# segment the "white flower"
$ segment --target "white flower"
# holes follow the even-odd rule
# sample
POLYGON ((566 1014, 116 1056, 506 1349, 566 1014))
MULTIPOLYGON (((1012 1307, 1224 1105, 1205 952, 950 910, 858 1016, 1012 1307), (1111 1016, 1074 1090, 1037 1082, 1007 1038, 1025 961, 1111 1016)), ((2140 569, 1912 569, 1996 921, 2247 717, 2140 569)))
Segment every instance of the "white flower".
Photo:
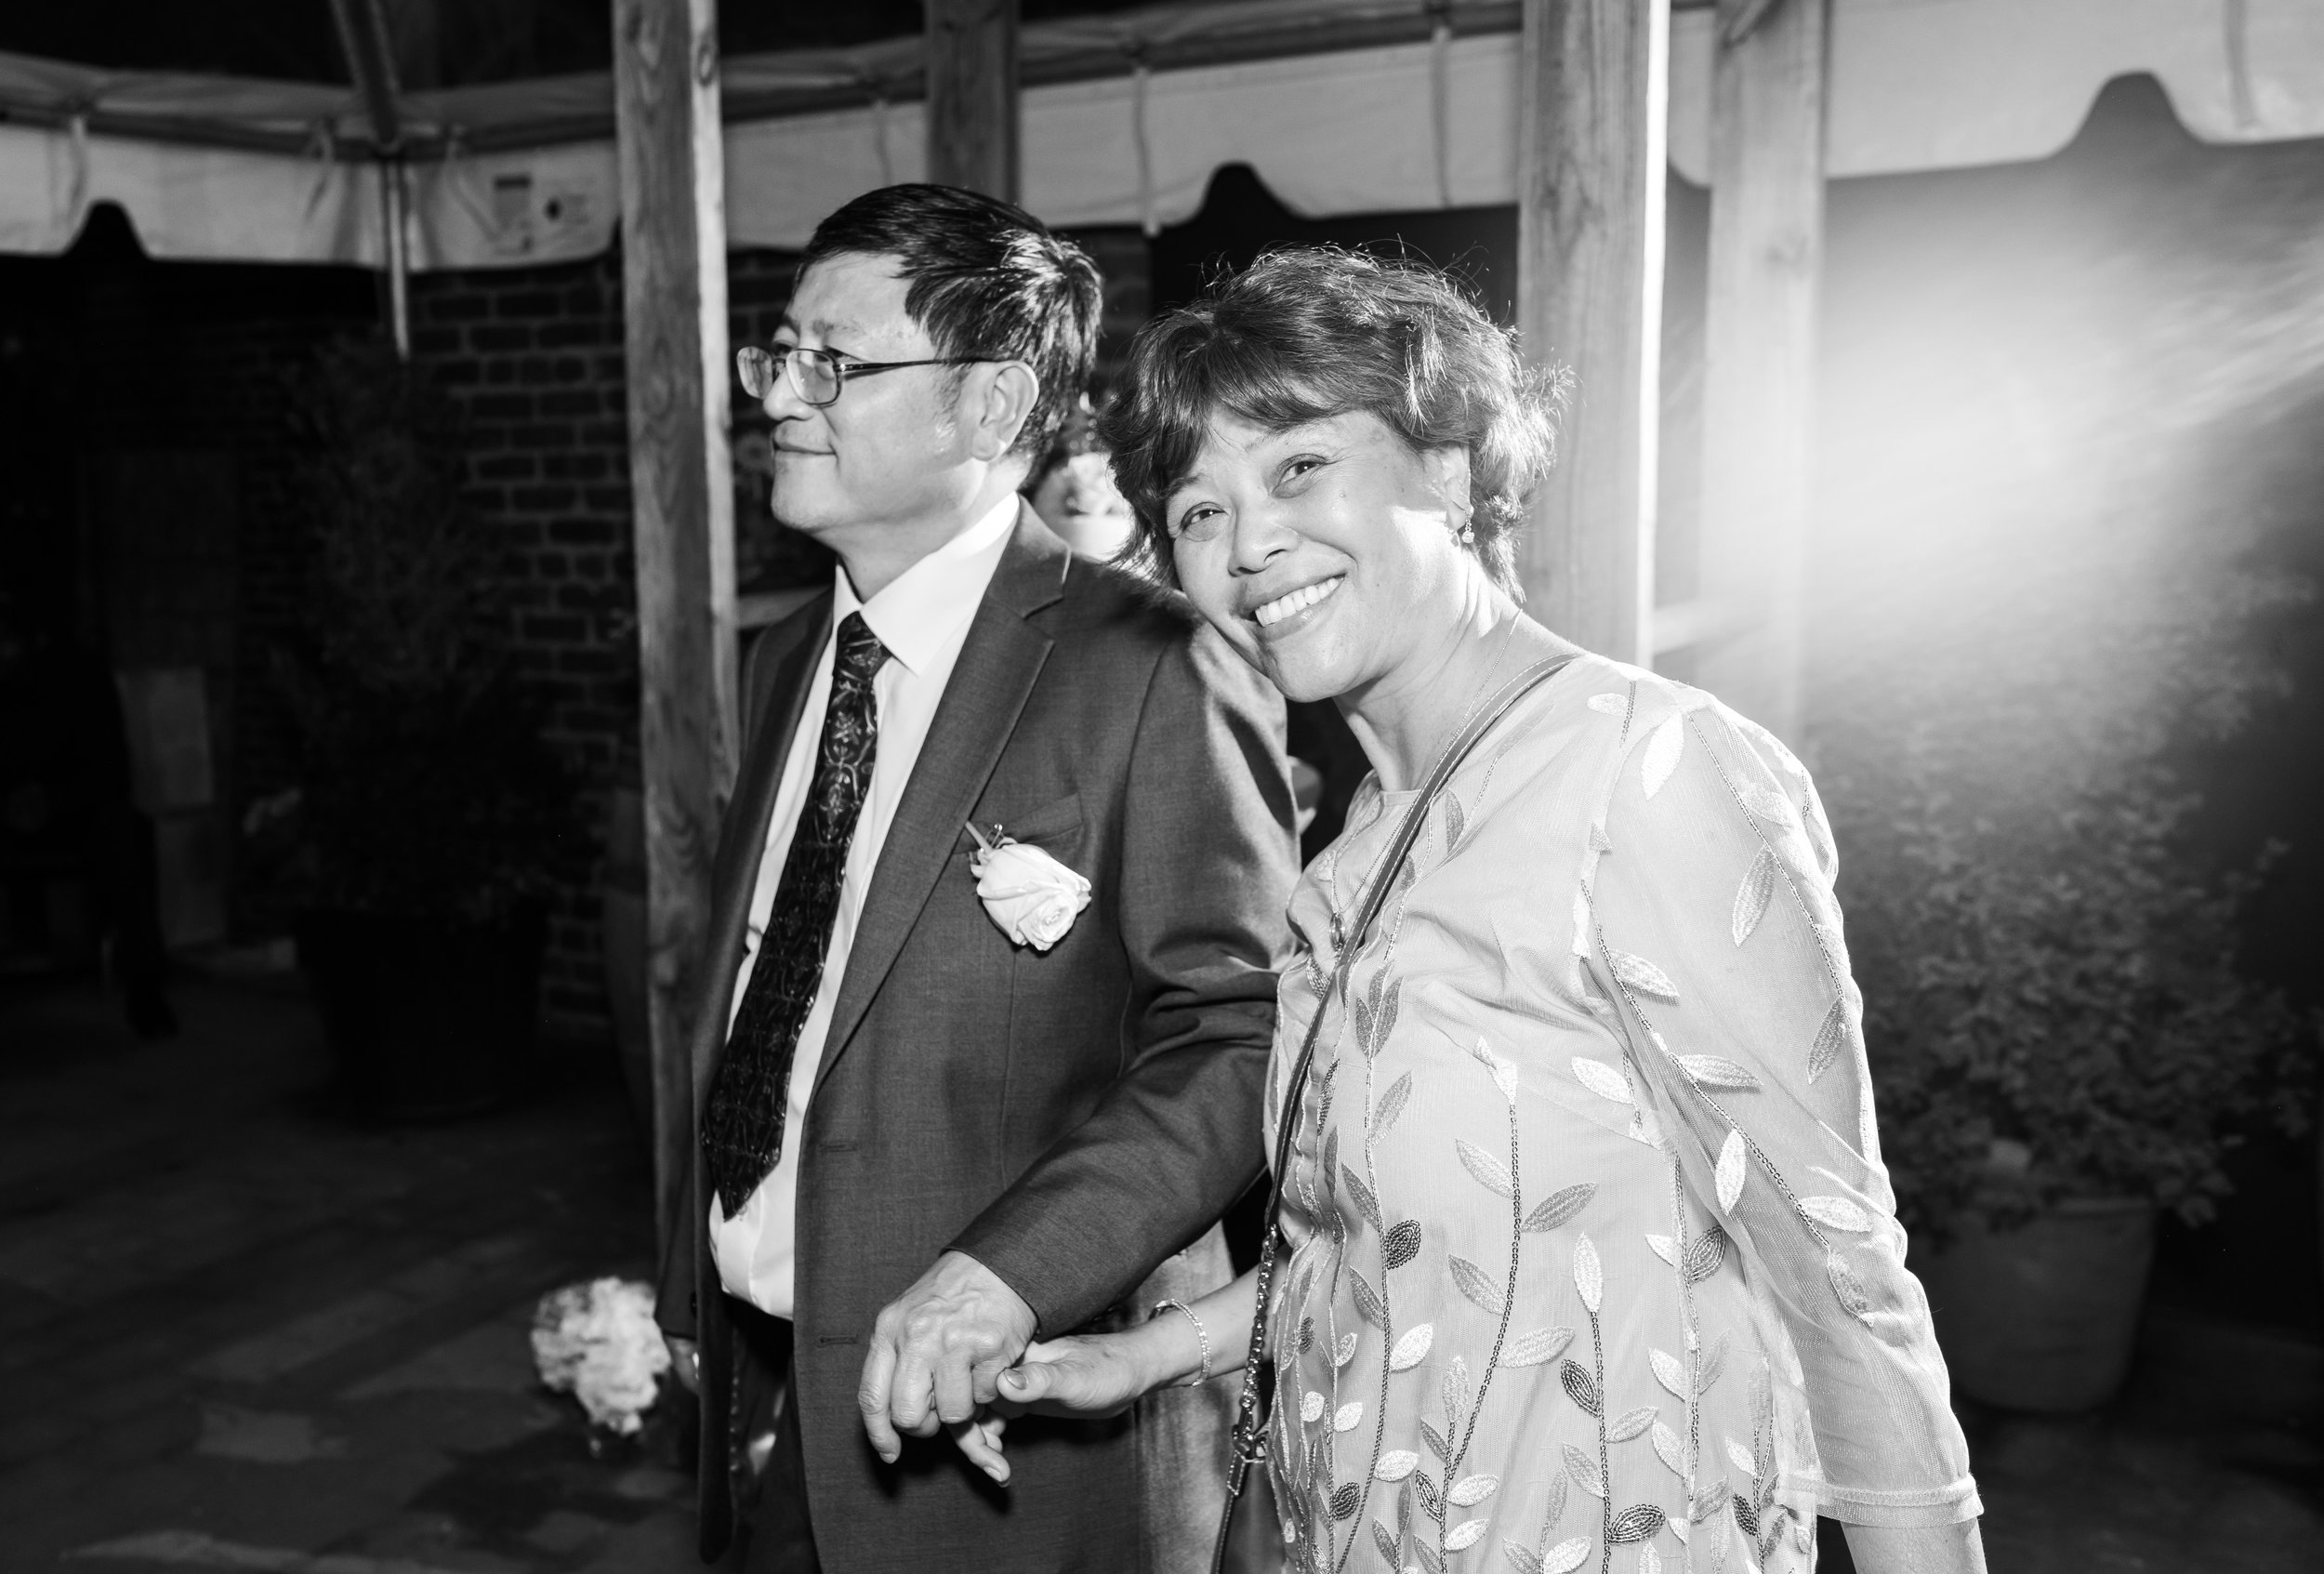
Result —
POLYGON ((640 1413, 653 1406, 657 1393, 656 1377, 668 1368, 670 1359, 659 1328, 654 1321, 654 1292, 647 1285, 606 1277, 553 1290, 539 1302, 531 1338, 539 1376, 549 1389, 574 1393, 593 1422, 627 1435, 640 1430, 640 1413))
POLYGON ((970 860, 980 899, 994 922, 1013 942, 1045 953, 1067 933, 1080 912, 1090 903, 1090 882, 1038 847, 1014 841, 1004 836, 990 843, 971 827, 981 845, 970 860))

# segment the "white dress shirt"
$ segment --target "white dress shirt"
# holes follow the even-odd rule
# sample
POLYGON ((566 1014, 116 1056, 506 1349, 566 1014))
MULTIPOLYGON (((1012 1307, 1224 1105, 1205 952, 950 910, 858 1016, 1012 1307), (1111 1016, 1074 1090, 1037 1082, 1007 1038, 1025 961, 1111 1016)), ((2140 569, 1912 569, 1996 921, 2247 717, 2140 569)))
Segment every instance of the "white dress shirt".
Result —
POLYGON ((838 623, 857 610, 891 656, 874 678, 877 737, 873 770, 848 852, 833 927, 817 993, 800 1031, 788 1080, 783 1145, 776 1165, 732 1221, 715 1194, 710 1204, 709 1229, 714 1258, 724 1290, 774 1316, 790 1317, 795 1308, 796 1201, 807 1109, 861 915, 878 856, 975 613, 1011 536, 1019 502, 1013 494, 968 529, 910 567, 866 602, 859 601, 843 568, 836 570, 834 636, 825 640, 781 776, 747 919, 746 943, 728 1026, 739 1010, 814 772, 830 693, 838 623))

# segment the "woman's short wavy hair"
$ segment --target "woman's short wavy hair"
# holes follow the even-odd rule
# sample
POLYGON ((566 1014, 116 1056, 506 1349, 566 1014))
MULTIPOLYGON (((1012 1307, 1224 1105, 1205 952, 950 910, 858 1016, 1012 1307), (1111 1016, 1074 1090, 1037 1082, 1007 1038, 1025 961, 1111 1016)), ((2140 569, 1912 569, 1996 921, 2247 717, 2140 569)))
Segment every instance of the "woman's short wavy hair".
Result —
POLYGON ((1418 453, 1457 444, 1469 451, 1473 550, 1497 586, 1516 595, 1515 542, 1528 499, 1555 460, 1558 419, 1571 387, 1570 372, 1526 368, 1511 334, 1487 319, 1460 283, 1437 269, 1331 248, 1298 247, 1269 252, 1243 272, 1218 280, 1195 301, 1148 323, 1136 337, 1118 394, 1099 422, 1120 487, 1136 513, 1137 533, 1123 556, 1167 585, 1177 582, 1163 509, 1194 463, 1216 417, 1231 416, 1272 430, 1355 411, 1372 414, 1418 453))

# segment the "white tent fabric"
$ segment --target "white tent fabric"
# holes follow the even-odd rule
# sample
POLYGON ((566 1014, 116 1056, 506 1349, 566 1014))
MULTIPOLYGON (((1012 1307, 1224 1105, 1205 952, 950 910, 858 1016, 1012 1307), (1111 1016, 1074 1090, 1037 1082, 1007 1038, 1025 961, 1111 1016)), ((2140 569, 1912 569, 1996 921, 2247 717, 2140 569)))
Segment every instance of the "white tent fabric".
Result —
MULTIPOLYGON (((1317 216, 1514 202, 1517 186, 1517 38, 1509 31, 1123 73, 1118 63, 1245 26, 1353 23, 1427 10, 1422 0, 1245 0, 1245 4, 1171 7, 1026 29, 1026 63, 1094 61, 1114 71, 1026 89, 1023 138, 1026 205, 1060 226, 1177 222, 1195 213, 1217 167, 1247 162, 1294 211, 1317 216)), ((2191 134, 2216 144, 2324 137, 2324 4, 2317 0, 1836 0, 1828 163, 1836 178, 2039 160, 2067 144, 2107 80, 2142 71, 2158 76, 2191 134)), ((382 265, 377 166, 335 155, 363 133, 359 107, 349 88, 109 73, 0 56, 0 250, 53 254, 70 245, 94 202, 117 202, 157 257, 382 265)), ((595 256, 609 245, 618 213, 608 80, 602 74, 409 97, 409 122, 442 153, 409 165, 412 265, 420 270, 508 266, 595 256)), ((819 217, 860 191, 922 173, 923 111, 916 101, 764 114, 762 106, 896 80, 917 45, 908 39, 864 49, 727 61, 727 218, 733 245, 799 247, 819 217)), ((1670 158, 1690 180, 1708 179, 1712 17, 1694 9, 1672 20, 1670 158)), ((1458 19, 1512 7, 1456 5, 1458 19)))

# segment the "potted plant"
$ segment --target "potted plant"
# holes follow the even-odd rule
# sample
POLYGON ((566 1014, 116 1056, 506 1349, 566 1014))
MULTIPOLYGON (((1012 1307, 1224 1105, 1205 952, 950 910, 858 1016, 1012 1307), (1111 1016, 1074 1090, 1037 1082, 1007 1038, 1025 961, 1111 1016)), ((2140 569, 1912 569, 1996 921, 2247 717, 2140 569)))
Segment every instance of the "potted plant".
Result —
POLYGON ((1895 754, 1884 822, 1867 825, 1849 903, 1852 946, 1866 999, 1866 1033, 1882 1105, 1882 1144, 1957 1388, 1974 1398, 2019 1409, 2072 1412, 2104 1402, 2125 1376, 2151 1259, 2158 1209, 2199 1224, 2230 1188, 2222 1164, 2246 1122, 2269 1117, 2294 1130, 2303 1119, 2316 1036, 2276 990, 2251 983, 2236 971, 2237 915, 2261 871, 2208 869, 2184 851, 2182 830, 2199 802, 2159 758, 2133 759, 2029 812, 1998 817, 1969 811, 1929 730, 1895 754))
POLYGON ((300 788, 274 805, 272 833, 289 841, 288 876, 301 961, 354 1103, 371 1115, 413 1119, 476 1110, 509 1093, 522 1074, 535 1038, 546 898, 570 827, 573 789, 562 765, 542 738, 539 710, 510 666, 495 560, 465 505, 457 414, 420 374, 377 344, 350 342, 326 348, 294 390, 311 534, 298 641, 277 652, 275 669, 299 739, 300 788))

